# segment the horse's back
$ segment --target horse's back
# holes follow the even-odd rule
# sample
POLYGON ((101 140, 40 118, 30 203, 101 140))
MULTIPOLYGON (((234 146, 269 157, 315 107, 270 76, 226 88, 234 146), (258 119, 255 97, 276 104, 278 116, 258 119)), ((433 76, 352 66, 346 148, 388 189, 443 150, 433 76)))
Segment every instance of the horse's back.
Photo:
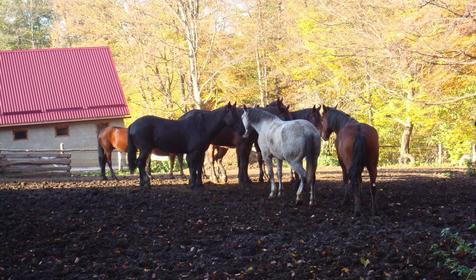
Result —
POLYGON ((379 151, 378 134, 375 128, 367 124, 355 122, 347 125, 342 128, 337 137, 337 141, 336 143, 339 156, 346 164, 346 165, 350 165, 352 157, 354 144, 355 140, 358 135, 362 136, 365 140, 366 160, 368 164, 376 165, 378 161, 379 151))
POLYGON ((311 140, 312 145, 316 147, 316 152, 319 152, 320 146, 320 134, 310 122, 305 120, 294 120, 292 121, 281 121, 272 123, 268 132, 264 136, 266 138, 261 140, 264 146, 269 146, 269 149, 273 155, 281 159, 300 159, 305 156, 305 151, 307 143, 311 140))
POLYGON ((98 136, 98 140, 101 146, 105 149, 116 149, 124 153, 127 149, 127 128, 119 127, 106 127, 101 130, 98 136))

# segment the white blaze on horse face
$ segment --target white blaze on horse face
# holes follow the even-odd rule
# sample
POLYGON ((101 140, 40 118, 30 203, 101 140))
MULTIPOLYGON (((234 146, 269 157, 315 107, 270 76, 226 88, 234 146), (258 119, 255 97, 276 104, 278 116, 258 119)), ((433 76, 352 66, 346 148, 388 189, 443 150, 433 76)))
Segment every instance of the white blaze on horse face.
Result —
POLYGON ((245 130, 245 133, 243 135, 244 138, 247 138, 249 135, 249 127, 250 125, 248 119, 248 114, 245 110, 241 117, 245 130))

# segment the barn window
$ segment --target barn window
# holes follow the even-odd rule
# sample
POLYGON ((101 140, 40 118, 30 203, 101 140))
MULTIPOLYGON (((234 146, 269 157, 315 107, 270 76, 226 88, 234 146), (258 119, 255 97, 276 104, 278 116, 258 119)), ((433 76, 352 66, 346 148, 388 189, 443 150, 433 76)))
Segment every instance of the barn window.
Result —
POLYGON ((69 126, 63 125, 61 126, 56 126, 55 128, 56 136, 68 136, 69 134, 69 126))
POLYGON ((29 138, 27 136, 27 129, 15 129, 13 132, 14 140, 21 140, 29 138))

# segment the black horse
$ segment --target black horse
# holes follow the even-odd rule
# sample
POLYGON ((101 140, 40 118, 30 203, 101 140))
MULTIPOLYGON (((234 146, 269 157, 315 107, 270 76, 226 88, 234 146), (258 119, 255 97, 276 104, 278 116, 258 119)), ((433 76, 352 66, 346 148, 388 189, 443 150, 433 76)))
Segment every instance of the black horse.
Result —
POLYGON ((202 179, 202 170, 205 152, 213 138, 225 127, 230 127, 237 133, 241 135, 244 131, 240 115, 235 105, 229 104, 213 111, 197 110, 193 110, 196 112, 193 117, 176 120, 170 120, 161 118, 154 116, 145 116, 138 119, 129 126, 128 133, 128 158, 129 168, 132 174, 138 165, 140 173, 140 186, 150 187, 150 179, 145 171, 145 167, 146 161, 153 149, 156 148, 169 153, 181 154, 186 153, 187 155, 186 159, 189 167, 190 175, 189 183, 191 188, 203 186, 202 179), (137 149, 141 150, 139 156, 136 161, 137 149))
MULTIPOLYGON (((238 175, 239 183, 243 185, 251 182, 248 173, 249 157, 253 144, 260 155, 259 147, 257 143, 258 134, 254 130, 250 132, 250 136, 247 138, 243 138, 241 133, 237 133, 236 129, 234 129, 228 126, 229 127, 223 127, 220 132, 213 137, 210 143, 217 146, 222 146, 232 148, 236 148, 238 167, 238 175)), ((290 120, 291 117, 286 107, 270 107, 264 109, 284 120, 290 120)), ((200 112, 197 110, 191 110, 179 118, 182 119, 194 118, 200 112)), ((243 108, 237 108, 237 111, 240 116, 243 114, 243 108)), ((238 122, 242 123, 241 116, 238 122)), ((264 173, 260 169, 260 174, 264 173)), ((264 175, 260 175, 261 179, 264 175)))

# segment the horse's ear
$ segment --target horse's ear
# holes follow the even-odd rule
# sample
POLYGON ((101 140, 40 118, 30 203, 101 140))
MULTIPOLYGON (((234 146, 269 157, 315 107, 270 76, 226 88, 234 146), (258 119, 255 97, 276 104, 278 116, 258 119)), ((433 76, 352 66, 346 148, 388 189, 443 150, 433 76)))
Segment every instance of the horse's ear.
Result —
POLYGON ((257 104, 256 103, 255 108, 260 108, 260 106, 261 105, 257 104))
POLYGON ((327 110, 325 106, 326 105, 320 105, 319 112, 320 115, 322 116, 327 110))
POLYGON ((243 105, 243 108, 245 112, 248 110, 247 106, 245 105, 243 105))
POLYGON ((315 111, 316 110, 316 106, 314 104, 312 110, 315 111))
POLYGON ((230 107, 231 107, 231 103, 229 101, 227 105, 225 106, 230 107))
POLYGON ((286 106, 286 110, 290 111, 289 110, 290 106, 291 105, 286 106))
POLYGON ((237 102, 235 101, 234 105, 233 103, 232 106, 235 107, 236 107, 237 102))

